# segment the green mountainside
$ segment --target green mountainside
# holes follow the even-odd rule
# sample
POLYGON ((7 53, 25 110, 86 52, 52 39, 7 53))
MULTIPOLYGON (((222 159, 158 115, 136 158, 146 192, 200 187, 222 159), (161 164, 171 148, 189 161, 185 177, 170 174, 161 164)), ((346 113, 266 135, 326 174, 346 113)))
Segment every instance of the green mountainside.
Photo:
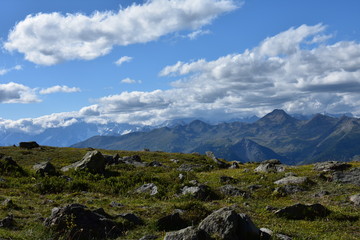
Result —
MULTIPOLYGON (((15 240, 82 239, 172 239, 169 232, 190 226, 197 231, 205 225, 204 221, 215 211, 224 207, 230 208, 237 212, 246 214, 258 228, 267 228, 273 232, 273 239, 319 239, 334 240, 343 239, 350 240, 360 239, 360 226, 359 195, 357 201, 353 196, 360 193, 360 181, 359 176, 360 162, 355 161, 344 164, 287 166, 273 160, 262 163, 233 164, 231 168, 222 168, 208 155, 143 151, 138 152, 107 150, 93 151, 94 149, 60 148, 42 146, 29 149, 14 147, 0 147, 0 239, 15 240), (322 205, 327 211, 319 211, 305 217, 281 215, 282 209, 297 203, 322 205), (60 212, 71 207, 75 210, 64 220, 51 221, 50 215, 54 216, 60 212), (96 161, 84 168, 79 165, 73 169, 76 164, 84 162, 91 155, 96 161), (276 181, 285 179, 302 180, 288 184, 280 184, 276 181), (32 168, 36 163, 47 162, 47 169, 32 168), (88 227, 96 229, 88 237, 84 237, 88 227), (86 214, 84 227, 79 225, 82 216, 77 214, 86 214), (106 235, 100 237, 101 227, 107 229, 106 235), (116 227, 118 231, 110 231, 108 226, 116 227), (141 192, 146 186, 152 189, 141 192), (198 193, 194 191, 196 188, 200 189, 198 193), (93 221, 100 221, 97 225, 93 221), (100 216, 100 220, 94 219, 100 216)), ((233 144, 241 149, 243 145, 249 145, 249 149, 254 148, 254 143, 248 140, 233 144)), ((348 128, 340 130, 333 137, 337 137, 353 127, 354 122, 346 120, 348 128)), ((212 232, 207 239, 238 239, 223 237, 220 233, 212 232)), ((193 124, 182 131, 192 137, 196 128, 193 124)), ((167 131, 169 139, 176 140, 170 129, 162 129, 160 135, 167 131)), ((341 144, 346 144, 347 139, 352 140, 351 134, 341 139, 341 144)), ((330 144, 332 138, 323 138, 324 143, 330 144)), ((213 127, 197 122, 205 128, 213 127)))
POLYGON ((360 119, 347 117, 335 118, 319 114, 308 120, 300 120, 292 117, 282 110, 275 110, 253 123, 242 123, 238 122, 210 125, 199 120, 194 121, 186 125, 181 125, 171 128, 164 127, 147 132, 138 132, 116 137, 96 136, 71 146, 79 148, 90 147, 117 150, 131 150, 138 151, 146 148, 156 151, 193 153, 198 152, 203 154, 207 151, 213 151, 216 155, 229 161, 235 160, 240 162, 259 161, 272 158, 278 159, 289 164, 306 164, 321 161, 334 160, 349 161, 360 156, 360 119), (244 145, 244 141, 250 143, 244 145))

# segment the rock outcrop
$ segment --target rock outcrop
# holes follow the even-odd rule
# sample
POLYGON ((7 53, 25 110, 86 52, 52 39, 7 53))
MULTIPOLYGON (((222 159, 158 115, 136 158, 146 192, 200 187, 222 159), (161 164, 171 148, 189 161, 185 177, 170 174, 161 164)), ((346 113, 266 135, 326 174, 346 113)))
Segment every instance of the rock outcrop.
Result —
POLYGON ((57 173, 54 165, 47 161, 48 162, 43 162, 35 164, 33 167, 37 175, 44 176, 53 176, 57 175, 57 173))
POLYGON ((287 219, 300 220, 304 219, 313 220, 317 218, 322 218, 327 216, 331 212, 327 208, 320 204, 314 204, 308 205, 297 203, 299 204, 297 204, 280 209, 275 212, 275 216, 282 217, 287 219))
POLYGON ((106 161, 104 157, 101 153, 100 151, 94 150, 95 151, 91 151, 87 152, 85 156, 81 160, 70 165, 62 168, 61 170, 64 172, 71 170, 69 169, 80 170, 86 170, 92 173, 102 173, 105 171, 106 161))

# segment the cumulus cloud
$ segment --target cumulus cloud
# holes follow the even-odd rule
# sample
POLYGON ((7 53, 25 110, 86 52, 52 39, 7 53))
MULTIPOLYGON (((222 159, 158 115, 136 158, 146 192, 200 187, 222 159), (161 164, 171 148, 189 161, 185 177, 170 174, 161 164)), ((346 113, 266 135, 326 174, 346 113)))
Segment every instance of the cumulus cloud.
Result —
POLYGON ((122 83, 130 84, 134 84, 139 83, 139 84, 143 82, 140 80, 136 80, 129 78, 124 78, 126 79, 122 79, 121 82, 122 83))
POLYGON ((231 11, 240 6, 232 0, 150 0, 141 5, 134 4, 117 12, 96 12, 89 16, 80 13, 63 15, 57 12, 51 13, 39 13, 35 15, 30 15, 15 25, 3 47, 10 51, 17 51, 24 54, 26 60, 43 65, 53 65, 68 60, 79 59, 90 60, 109 53, 114 46, 119 45, 124 46, 136 43, 143 43, 156 40, 160 37, 168 34, 184 30, 196 30, 209 23, 220 14, 231 11))
POLYGON ((128 62, 132 61, 133 58, 128 56, 124 56, 122 57, 115 62, 115 64, 119 66, 126 62, 128 62))
POLYGON ((164 67, 159 76, 175 77, 171 89, 148 92, 127 92, 112 96, 101 98, 98 104, 104 115, 114 115, 118 119, 125 119, 129 121, 146 121, 150 123, 178 117, 206 117, 219 120, 234 117, 245 116, 251 114, 263 115, 275 108, 282 108, 290 112, 308 114, 322 112, 343 113, 348 111, 360 116, 360 97, 358 93, 360 89, 360 44, 356 42, 341 41, 333 44, 326 44, 329 35, 325 35, 326 27, 321 24, 311 26, 304 25, 291 28, 274 36, 266 38, 255 48, 246 50, 242 53, 223 56, 211 61, 203 59, 189 62, 178 62, 173 65, 164 67))
POLYGON ((37 102, 41 101, 37 98, 35 91, 35 89, 32 89, 24 85, 12 82, 4 84, 0 84, 0 103, 30 103, 37 102))
POLYGON ((22 70, 22 66, 21 65, 17 65, 11 68, 0 68, 0 76, 3 75, 4 75, 12 71, 17 70, 22 70))
POLYGON ((50 94, 62 92, 65 93, 69 93, 80 92, 81 90, 80 88, 74 87, 70 87, 63 85, 64 86, 57 85, 56 86, 52 86, 52 87, 40 90, 39 94, 50 94))

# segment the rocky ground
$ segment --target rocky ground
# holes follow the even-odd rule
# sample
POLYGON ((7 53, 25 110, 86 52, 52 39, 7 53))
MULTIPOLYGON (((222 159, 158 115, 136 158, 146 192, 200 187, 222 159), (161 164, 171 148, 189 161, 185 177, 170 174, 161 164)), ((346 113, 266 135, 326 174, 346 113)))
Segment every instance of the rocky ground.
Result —
POLYGON ((0 147, 0 239, 160 239, 172 240, 221 239, 229 240, 246 239, 360 239, 360 162, 327 162, 301 166, 287 166, 276 160, 268 160, 261 163, 252 163, 240 164, 219 159, 210 152, 205 155, 155 152, 148 151, 134 152, 45 147, 31 144, 20 147, 0 147))

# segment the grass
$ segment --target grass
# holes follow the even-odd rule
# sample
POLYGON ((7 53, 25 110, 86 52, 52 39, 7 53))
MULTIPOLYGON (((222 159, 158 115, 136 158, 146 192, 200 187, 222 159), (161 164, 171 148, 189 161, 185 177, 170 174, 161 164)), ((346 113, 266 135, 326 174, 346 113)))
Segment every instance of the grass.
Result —
MULTIPOLYGON (((26 150, 15 147, 0 147, 0 154, 12 157, 24 171, 21 175, 18 171, 11 171, 1 172, 0 178, 6 181, 0 181, 0 203, 9 197, 16 206, 11 207, 0 205, 0 220, 12 213, 15 220, 15 225, 12 229, 0 228, 0 238, 11 239, 52 239, 53 233, 43 225, 44 219, 50 215, 52 208, 74 203, 84 204, 91 209, 103 208, 107 213, 114 216, 123 213, 131 212, 140 217, 144 222, 144 226, 134 226, 128 223, 129 229, 125 234, 117 239, 137 239, 147 234, 157 235, 161 240, 166 232, 156 230, 156 223, 158 219, 179 209, 184 212, 182 216, 190 225, 196 225, 211 212, 225 206, 236 206, 238 212, 248 214, 257 226, 269 228, 275 232, 291 236, 295 239, 360 239, 360 209, 349 202, 349 197, 360 192, 359 186, 325 181, 318 177, 318 173, 314 171, 312 165, 288 167, 285 173, 256 173, 252 170, 258 165, 253 163, 242 164, 239 169, 219 169, 213 165, 212 161, 203 155, 174 153, 117 151, 101 150, 103 154, 113 155, 117 153, 121 156, 139 155, 144 162, 159 161, 164 167, 135 167, 123 164, 108 167, 104 175, 71 171, 64 174, 73 180, 67 181, 61 172, 60 176, 42 177, 36 175, 32 168, 35 163, 46 161, 50 161, 60 173, 60 168, 79 160, 84 156, 88 149, 42 147, 38 149, 26 150), (267 205, 279 208, 297 203, 321 203, 333 212, 326 218, 311 221, 303 220, 288 220, 275 217, 273 213, 266 210, 267 205), (298 176, 306 176, 316 183, 306 191, 286 196, 279 196, 273 193, 276 186, 273 182, 285 176, 286 172, 292 172, 298 176), (192 179, 209 186, 213 192, 219 196, 213 200, 201 201, 179 194, 181 188, 185 185, 189 185, 192 179), (250 192, 250 198, 221 196, 217 189, 224 184, 219 181, 221 176, 228 176, 237 180, 233 185, 243 190, 250 192), (159 194, 152 196, 135 194, 133 190, 145 183, 154 183, 158 186, 159 194), (185 172, 183 181, 178 178, 180 173, 177 169, 181 164, 202 164, 204 168, 191 172, 185 172), (327 190, 330 194, 317 199, 314 194, 322 190, 327 190), (263 185, 259 189, 250 191, 248 186, 255 185, 263 185), (109 206, 112 201, 123 204, 119 207, 109 206), (174 162, 169 159, 178 159, 179 163, 174 162)), ((360 162, 352 162, 352 167, 360 167, 360 162)))

